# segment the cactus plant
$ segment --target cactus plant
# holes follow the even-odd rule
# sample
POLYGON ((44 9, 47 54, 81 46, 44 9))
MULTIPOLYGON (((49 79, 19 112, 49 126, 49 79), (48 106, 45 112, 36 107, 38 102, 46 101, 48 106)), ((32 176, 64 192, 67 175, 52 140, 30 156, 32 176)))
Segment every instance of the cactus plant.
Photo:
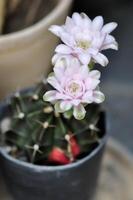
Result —
POLYGON ((9 145, 9 153, 15 158, 36 164, 43 165, 53 165, 68 164, 82 158, 94 150, 99 143, 104 133, 102 131, 99 124, 101 109, 100 103, 105 99, 103 93, 99 91, 100 73, 98 70, 93 70, 95 62, 99 63, 104 66, 108 63, 107 58, 101 53, 101 50, 109 48, 117 49, 117 44, 114 38, 109 34, 116 27, 116 23, 109 23, 102 28, 103 24, 103 18, 99 16, 92 21, 84 14, 73 13, 72 19, 68 17, 64 26, 53 26, 49 29, 63 40, 62 41, 66 44, 61 44, 55 49, 56 53, 52 60, 54 65, 53 72, 48 77, 47 81, 37 84, 34 88, 13 94, 11 98, 8 99, 8 115, 1 122, 1 138, 4 144, 9 145), (86 37, 83 32, 88 33, 86 37))
POLYGON ((100 140, 100 135, 102 135, 96 125, 99 119, 100 108, 99 105, 94 104, 88 107, 89 111, 86 116, 85 119, 78 121, 73 117, 69 121, 61 112, 60 114, 55 112, 54 107, 51 103, 43 101, 43 92, 46 90, 47 86, 42 83, 37 86, 33 89, 21 93, 17 92, 8 100, 8 111, 9 115, 1 121, 1 131, 4 138, 3 140, 6 144, 10 146, 10 154, 15 157, 23 160, 37 164, 66 164, 74 161, 84 154, 88 154, 88 151, 92 151, 95 145, 99 145, 98 144, 100 140), (5 130, 3 127, 7 125, 6 122, 8 118, 9 124, 8 129, 5 130))

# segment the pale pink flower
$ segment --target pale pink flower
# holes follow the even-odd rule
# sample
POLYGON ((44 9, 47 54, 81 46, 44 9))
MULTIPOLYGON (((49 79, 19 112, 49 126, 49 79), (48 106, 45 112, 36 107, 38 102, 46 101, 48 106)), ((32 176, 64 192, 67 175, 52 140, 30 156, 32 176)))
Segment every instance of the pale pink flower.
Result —
POLYGON ((83 65, 87 65, 92 61, 101 64, 102 66, 106 66, 108 64, 108 60, 106 56, 101 53, 102 50, 109 49, 113 49, 117 50, 118 49, 118 45, 115 39, 110 33, 117 27, 117 23, 113 22, 107 24, 103 26, 103 17, 99 16, 95 17, 92 21, 86 14, 82 13, 80 14, 78 13, 73 13, 72 18, 68 17, 67 18, 65 24, 61 26, 58 26, 54 25, 49 28, 50 31, 59 37, 60 37, 64 44, 61 44, 56 47, 55 52, 58 54, 54 57, 53 61, 57 61, 55 60, 63 55, 71 55, 77 57, 83 65))
POLYGON ((98 86, 100 82, 99 77, 100 79, 100 72, 96 70, 89 71, 88 66, 86 65, 81 65, 77 59, 70 59, 72 60, 68 63, 64 61, 63 63, 63 61, 59 63, 54 68, 54 73, 50 74, 47 80, 49 84, 53 86, 56 89, 46 92, 44 95, 44 100, 52 103, 55 104, 55 109, 57 112, 61 112, 63 113, 71 109, 72 109, 74 117, 80 120, 84 118, 86 112, 84 107, 88 104, 95 102, 96 103, 100 103, 104 101, 104 94, 99 91, 98 86))

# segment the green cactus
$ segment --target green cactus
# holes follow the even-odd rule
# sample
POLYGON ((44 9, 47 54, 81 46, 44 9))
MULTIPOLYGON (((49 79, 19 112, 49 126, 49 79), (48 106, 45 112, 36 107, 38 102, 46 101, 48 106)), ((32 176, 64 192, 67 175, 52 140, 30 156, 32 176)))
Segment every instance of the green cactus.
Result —
POLYGON ((63 154, 72 162, 78 159, 92 151, 95 146, 98 145, 100 138, 100 131, 97 127, 97 125, 99 118, 100 109, 99 105, 93 104, 87 106, 87 114, 84 120, 79 121, 71 117, 71 119, 67 118, 72 115, 67 112, 67 115, 55 113, 53 105, 49 103, 43 101, 43 94, 45 93, 49 86, 41 83, 33 89, 20 93, 18 92, 13 95, 10 99, 8 107, 9 107, 9 116, 7 116, 10 120, 10 124, 9 128, 5 132, 2 130, 0 131, 4 133, 4 145, 8 145, 11 147, 10 154, 16 158, 21 159, 27 162, 31 162, 35 164, 49 165, 50 164, 59 164, 59 163, 49 160, 49 156, 55 147, 62 150, 63 154), (73 151, 77 152, 75 157, 73 151), (71 145, 71 141, 73 142, 71 145), (73 140, 70 139, 73 138, 73 140))

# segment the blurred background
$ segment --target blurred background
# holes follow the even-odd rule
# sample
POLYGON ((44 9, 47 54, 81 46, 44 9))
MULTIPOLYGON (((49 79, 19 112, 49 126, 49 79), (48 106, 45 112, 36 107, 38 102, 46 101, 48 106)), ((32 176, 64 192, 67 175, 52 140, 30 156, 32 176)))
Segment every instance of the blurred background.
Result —
POLYGON ((110 61, 109 65, 105 68, 97 65, 98 69, 102 71, 102 89, 106 96, 105 106, 107 110, 107 119, 109 126, 109 133, 117 140, 133 153, 133 108, 133 68, 132 64, 133 56, 133 0, 54 0, 0 0, 0 65, 0 98, 3 99, 4 97, 17 89, 23 88, 26 86, 30 86, 41 79, 43 74, 46 76, 51 69, 51 59, 55 47, 59 41, 59 40, 48 31, 48 27, 52 24, 63 24, 66 17, 69 13, 76 12, 85 12, 91 19, 98 15, 102 15, 105 19, 105 23, 112 21, 116 21, 119 25, 113 34, 116 38, 119 44, 119 51, 117 52, 111 50, 105 51, 110 61))
POLYGON ((118 23, 119 26, 113 34, 116 38, 119 44, 119 51, 115 52, 111 50, 106 51, 106 55, 107 55, 110 61, 109 65, 105 68, 98 67, 99 70, 102 70, 102 80, 101 84, 104 92, 106 96, 105 106, 108 111, 107 113, 107 117, 109 128, 109 133, 120 142, 133 153, 133 0, 88 0, 90 1, 84 0, 75 0, 74 2, 73 11, 81 12, 85 12, 89 16, 92 18, 98 15, 102 15, 106 22, 114 21, 118 23))

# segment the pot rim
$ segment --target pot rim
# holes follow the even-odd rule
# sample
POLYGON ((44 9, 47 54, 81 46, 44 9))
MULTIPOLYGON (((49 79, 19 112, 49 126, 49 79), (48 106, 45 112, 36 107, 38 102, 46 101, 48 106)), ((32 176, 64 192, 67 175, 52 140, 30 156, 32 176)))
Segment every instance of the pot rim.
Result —
POLYGON ((42 28, 42 26, 46 28, 47 27, 51 24, 52 20, 53 21, 61 15, 62 15, 62 14, 66 8, 68 8, 71 4, 73 0, 56 0, 56 3, 52 10, 45 16, 40 20, 34 24, 23 29, 15 32, 4 34, 6 35, 2 35, 0 36, 0 40, 1 44, 3 42, 8 42, 14 40, 12 39, 18 40, 20 38, 24 38, 25 36, 33 34, 34 31, 35 35, 39 29, 40 31, 42 28))
POLYGON ((2 154, 8 161, 25 168, 26 168, 36 171, 34 170, 41 171, 55 171, 71 169, 72 168, 81 166, 83 164, 94 157, 104 146, 108 138, 109 137, 107 133, 106 132, 104 136, 101 140, 99 145, 89 154, 83 158, 78 160, 77 162, 76 160, 76 162, 65 165, 55 166, 45 166, 37 165, 30 163, 25 162, 14 158, 8 154, 5 150, 0 147, 0 154, 2 154))

